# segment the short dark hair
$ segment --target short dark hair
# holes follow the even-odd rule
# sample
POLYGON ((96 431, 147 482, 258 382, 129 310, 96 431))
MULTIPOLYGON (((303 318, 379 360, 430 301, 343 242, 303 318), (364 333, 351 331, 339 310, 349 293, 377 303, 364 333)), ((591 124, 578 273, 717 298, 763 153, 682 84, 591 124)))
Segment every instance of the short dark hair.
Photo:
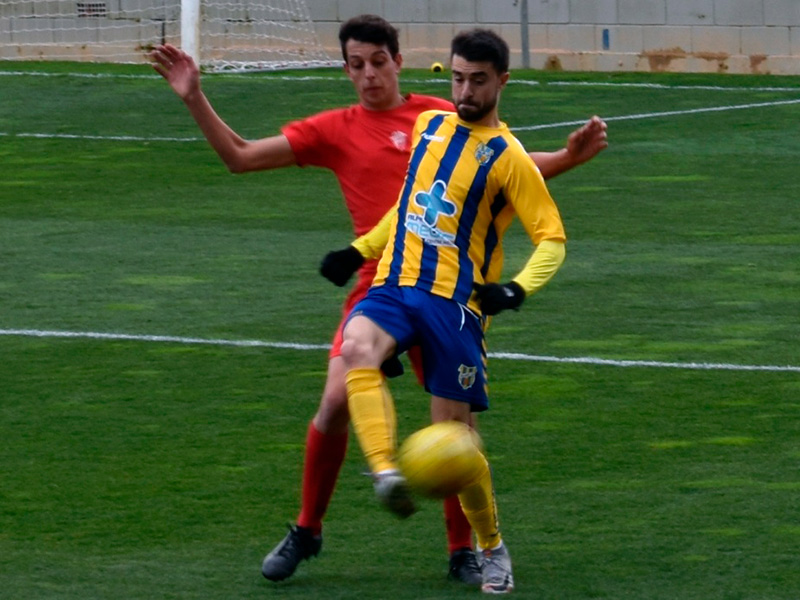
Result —
POLYGON ((451 45, 451 57, 457 55, 471 62, 491 62, 494 67, 500 75, 509 71, 509 46, 496 32, 486 29, 477 28, 459 33, 453 39, 451 45))
POLYGON ((386 44, 393 60, 399 52, 398 30, 380 16, 368 14, 364 14, 350 19, 342 24, 339 31, 339 37, 343 58, 347 61, 346 42, 351 39, 364 43, 369 43, 381 46, 386 44))

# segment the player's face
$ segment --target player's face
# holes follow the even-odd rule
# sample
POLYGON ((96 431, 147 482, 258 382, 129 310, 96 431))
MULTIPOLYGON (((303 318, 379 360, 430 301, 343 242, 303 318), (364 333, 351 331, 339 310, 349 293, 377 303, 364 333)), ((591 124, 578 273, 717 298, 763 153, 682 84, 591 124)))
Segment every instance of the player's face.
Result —
POLYGON ((402 102, 399 90, 399 74, 402 63, 402 57, 398 53, 393 59, 386 45, 379 46, 374 44, 361 42, 352 39, 347 41, 345 46, 347 55, 345 70, 354 85, 361 104, 371 110, 386 110, 394 108, 402 102))
POLYGON ((491 62, 471 62, 458 55, 452 55, 452 95, 459 117, 466 121, 484 125, 496 126, 497 118, 496 109, 500 94, 508 79, 509 73, 498 74, 491 62))

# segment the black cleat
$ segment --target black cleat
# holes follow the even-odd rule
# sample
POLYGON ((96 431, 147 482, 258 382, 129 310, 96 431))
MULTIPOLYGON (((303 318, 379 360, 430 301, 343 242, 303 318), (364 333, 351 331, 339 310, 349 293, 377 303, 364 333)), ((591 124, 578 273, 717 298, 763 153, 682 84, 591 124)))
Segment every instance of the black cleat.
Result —
POLYGON ((298 526, 290 526, 290 531, 282 541, 265 558, 262 564, 262 573, 264 577, 272 581, 281 581, 291 576, 295 571, 301 561, 318 555, 321 549, 322 541, 321 536, 314 536, 309 529, 298 526))
POLYGON ((448 578, 457 581, 473 586, 478 587, 482 585, 482 571, 477 559, 476 554, 469 548, 462 548, 453 552, 450 557, 448 578))

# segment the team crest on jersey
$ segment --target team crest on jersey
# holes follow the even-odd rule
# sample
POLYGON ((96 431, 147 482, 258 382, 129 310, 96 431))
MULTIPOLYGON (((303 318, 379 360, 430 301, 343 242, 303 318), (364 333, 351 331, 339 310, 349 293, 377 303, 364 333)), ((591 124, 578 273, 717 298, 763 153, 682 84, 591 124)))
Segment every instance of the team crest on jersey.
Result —
POLYGON ((476 365, 471 367, 461 364, 458 369, 458 381, 462 389, 466 390, 472 387, 476 381, 477 369, 476 365))
POLYGON ((490 148, 483 143, 480 143, 477 148, 475 152, 475 157, 478 162, 481 166, 485 166, 490 161, 494 154, 494 150, 490 148))
POLYGON ((391 133, 390 138, 394 146, 399 150, 403 151, 407 150, 409 146, 408 139, 408 135, 404 132, 397 130, 391 133))
POLYGON ((455 235, 441 230, 437 225, 440 216, 454 216, 457 210, 457 205, 445 197, 446 185, 442 180, 436 180, 429 191, 420 191, 414 197, 415 204, 425 210, 422 215, 409 212, 406 216, 406 227, 408 231, 416 234, 426 243, 436 246, 455 246, 455 235))

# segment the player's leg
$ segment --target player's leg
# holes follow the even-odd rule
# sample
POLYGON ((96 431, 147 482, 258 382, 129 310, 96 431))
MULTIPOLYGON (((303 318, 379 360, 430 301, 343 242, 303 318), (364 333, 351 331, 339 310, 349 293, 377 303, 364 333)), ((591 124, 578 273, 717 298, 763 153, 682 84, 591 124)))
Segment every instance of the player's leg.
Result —
MULTIPOLYGON (((472 549, 472 529, 464 514, 457 496, 452 496, 444 499, 443 504, 449 557, 450 561, 449 578, 467 583, 480 584, 480 569, 472 549)), ((413 346, 406 352, 419 383, 424 385, 424 372, 421 349, 419 346, 413 346)))
MULTIPOLYGON (((498 514, 491 474, 488 462, 482 455, 481 472, 477 482, 461 492, 458 496, 465 515, 476 534, 482 563, 480 567, 481 579, 473 582, 478 585, 487 593, 507 593, 513 590, 513 578, 509 554, 503 543, 499 528, 498 514)), ((434 422, 446 420, 463 420, 462 402, 455 403, 450 400, 435 396, 432 400, 432 415, 434 422)))
POLYGON ((348 369, 346 377, 348 404, 354 429, 370 469, 374 474, 397 468, 393 458, 396 445, 394 403, 385 384, 385 379, 380 370, 380 365, 393 351, 396 345, 394 338, 368 317, 357 315, 348 322, 342 347, 342 355, 348 369))
MULTIPOLYGON (((453 495, 443 501, 448 546, 449 560, 448 578, 457 581, 474 586, 482 586, 482 573, 479 562, 473 549, 472 528, 463 510, 458 496, 453 495)), ((452 413, 452 406, 443 398, 432 397, 431 402, 431 422, 440 422, 446 420, 460 420, 467 419, 471 427, 474 422, 474 414, 457 415, 452 413)), ((470 405, 460 402, 455 406, 462 409, 470 405)))
MULTIPOLYGON (((463 512, 459 499, 456 495, 443 499, 444 518, 446 530, 449 563, 448 578, 471 585, 481 585, 482 581, 480 567, 473 549, 472 528, 463 512)), ((424 385, 424 369, 421 348, 416 345, 407 350, 407 355, 419 383, 424 385)), ((474 413, 470 418, 470 426, 475 427, 474 413)))
POLYGON ((267 556, 262 564, 262 573, 269 579, 278 581, 291 576, 301 561, 317 555, 321 547, 322 520, 329 505, 347 449, 349 416, 345 383, 346 368, 340 353, 344 323, 353 306, 365 295, 371 284, 375 272, 362 269, 342 308, 342 319, 332 341, 326 381, 320 404, 307 430, 302 483, 301 507, 296 526, 291 527, 286 537, 267 556))
POLYGON ((328 374, 320 405, 307 430, 302 484, 301 507, 296 526, 292 527, 286 537, 265 558, 262 564, 262 574, 270 580, 279 581, 290 577, 301 562, 315 556, 320 552, 322 541, 322 520, 329 505, 347 449, 349 414, 347 408, 347 399, 344 379, 346 370, 343 359, 339 355, 331 357, 328 366, 328 374))
MULTIPOLYGON (((427 387, 433 395, 431 409, 432 421, 454 420, 470 423, 473 413, 488 409, 486 354, 481 320, 464 307, 451 308, 442 304, 440 300, 432 300, 426 312, 423 336, 423 357, 436 357, 435 361, 426 358, 424 366, 427 387)), ((458 496, 466 517, 475 531, 482 560, 482 590, 491 593, 504 593, 513 590, 513 582, 510 559, 501 538, 490 468, 484 456, 480 476, 476 483, 462 491, 458 496)))
POLYGON ((316 413, 309 426, 306 441, 306 451, 304 463, 301 510, 297 520, 297 525, 310 529, 316 536, 321 532, 323 519, 333 493, 340 469, 344 461, 347 446, 349 417, 345 384, 346 367, 340 355, 330 359, 328 366, 328 374, 321 402, 316 413))
MULTIPOLYGON (((458 496, 454 495, 444 499, 443 504, 448 548, 449 562, 448 578, 457 581, 470 585, 480 586, 482 582, 482 576, 480 566, 473 548, 473 531, 469 521, 465 515, 458 496)), ((432 414, 432 423, 447 419, 442 415, 432 414)), ((475 427, 475 416, 473 412, 469 416, 470 426, 475 427)), ((439 406, 438 402, 432 399, 432 413, 439 406)))
POLYGON ((349 409, 354 430, 374 478, 376 495, 387 508, 401 517, 409 517, 415 509, 405 481, 395 463, 396 439, 396 423, 394 402, 380 369, 381 363, 398 349, 403 350, 413 330, 404 310, 402 288, 372 288, 367 297, 356 306, 345 328, 342 355, 348 368, 346 379, 349 409))
POLYGON ((476 483, 462 491, 458 496, 465 513, 477 535, 479 553, 481 557, 482 581, 482 591, 489 593, 506 593, 512 591, 514 585, 510 557, 500 534, 498 515, 489 463, 484 459, 481 476, 476 483))

